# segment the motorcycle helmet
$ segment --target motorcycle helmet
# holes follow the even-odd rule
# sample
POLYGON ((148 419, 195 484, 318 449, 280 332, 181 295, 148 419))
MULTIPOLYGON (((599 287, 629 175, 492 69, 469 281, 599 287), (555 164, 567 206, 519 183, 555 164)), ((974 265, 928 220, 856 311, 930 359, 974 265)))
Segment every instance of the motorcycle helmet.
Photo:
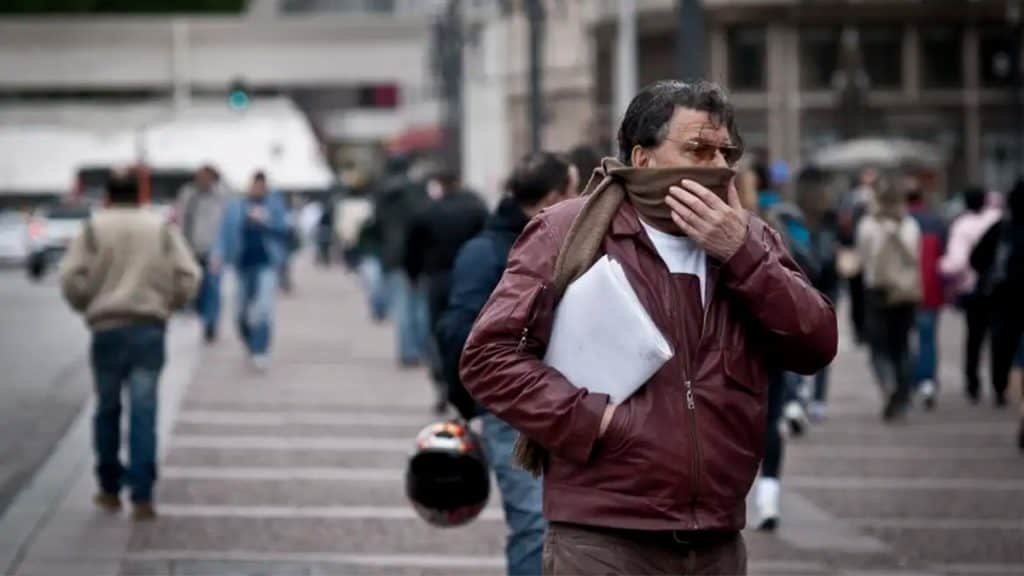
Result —
POLYGON ((486 505, 489 496, 490 484, 489 472, 479 439, 464 422, 449 421, 435 423, 426 427, 417 435, 415 452, 409 459, 406 472, 406 489, 407 495, 419 515, 430 524, 441 527, 453 527, 465 524, 476 518, 486 505))

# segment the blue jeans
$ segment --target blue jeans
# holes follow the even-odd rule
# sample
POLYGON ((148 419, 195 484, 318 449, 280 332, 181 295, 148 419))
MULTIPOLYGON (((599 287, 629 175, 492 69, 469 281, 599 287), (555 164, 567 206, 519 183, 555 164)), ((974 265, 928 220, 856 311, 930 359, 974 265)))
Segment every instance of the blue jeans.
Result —
POLYGON ((220 274, 212 272, 207 258, 201 258, 202 274, 201 281, 196 299, 196 309, 202 319, 205 330, 215 334, 219 323, 221 303, 220 283, 221 279, 220 274))
POLYGON ((157 473, 157 444, 156 425, 159 377, 165 361, 165 330, 161 324, 144 325, 140 324, 93 333, 91 359, 94 374, 97 405, 94 419, 93 438, 97 461, 96 471, 101 489, 107 493, 118 494, 124 483, 131 487, 133 502, 150 502, 157 473), (126 471, 120 460, 122 390, 128 388, 130 404, 129 463, 126 471))
POLYGON ((918 384, 927 380, 936 381, 937 349, 938 310, 918 309, 916 316, 916 327, 918 339, 917 353, 915 361, 915 376, 914 381, 918 384))
POLYGON ((391 304, 390 293, 385 284, 380 260, 373 256, 365 256, 360 259, 357 269, 367 295, 371 314, 374 320, 381 321, 388 317, 391 304))
POLYGON ((428 359, 428 340, 430 336, 428 324, 428 307, 425 291, 419 287, 412 285, 404 273, 400 271, 391 271, 386 273, 391 295, 391 301, 396 308, 396 317, 398 353, 399 361, 404 364, 423 362, 428 359))
POLYGON ((484 449, 491 467, 495 473, 502 499, 506 522, 509 532, 506 548, 507 572, 510 576, 523 575, 538 575, 542 573, 542 554, 547 525, 542 509, 542 481, 521 468, 514 462, 513 451, 518 434, 512 427, 492 414, 487 413, 482 416, 484 449))
POLYGON ((237 273, 238 279, 237 319, 240 334, 251 356, 267 354, 270 344, 274 302, 277 289, 278 270, 271 266, 240 268, 237 273))

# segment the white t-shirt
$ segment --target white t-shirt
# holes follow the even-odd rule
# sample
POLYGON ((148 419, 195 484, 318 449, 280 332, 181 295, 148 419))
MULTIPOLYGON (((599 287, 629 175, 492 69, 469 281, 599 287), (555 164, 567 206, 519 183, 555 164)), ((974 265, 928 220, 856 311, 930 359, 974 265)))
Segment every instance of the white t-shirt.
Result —
POLYGON ((706 252, 691 239, 685 236, 679 236, 668 234, 650 226, 641 220, 641 224, 652 242, 656 250, 670 272, 674 274, 690 274, 698 277, 702 302, 702 306, 706 305, 706 264, 707 260, 706 252))

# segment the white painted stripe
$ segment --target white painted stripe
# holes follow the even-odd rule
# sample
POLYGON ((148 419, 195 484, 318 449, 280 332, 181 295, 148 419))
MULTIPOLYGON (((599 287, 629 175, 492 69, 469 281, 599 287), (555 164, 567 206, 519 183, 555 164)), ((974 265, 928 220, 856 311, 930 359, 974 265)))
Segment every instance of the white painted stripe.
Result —
POLYGON ((171 440, 173 447, 249 450, 293 451, 312 450, 343 452, 386 452, 411 453, 415 447, 413 439, 396 439, 365 437, 346 437, 324 436, 305 437, 190 435, 176 435, 171 440))
POLYGON ((182 561, 187 560, 241 562, 342 564, 377 567, 404 568, 490 568, 505 569, 505 557, 497 556, 431 555, 421 554, 390 554, 368 555, 311 553, 269 553, 254 551, 155 550, 127 554, 127 560, 138 561, 182 561))
POLYGON ((373 427, 421 427, 433 422, 430 417, 422 414, 333 412, 287 411, 232 411, 210 410, 190 410, 179 415, 178 421, 183 423, 260 426, 267 427, 278 427, 290 425, 362 426, 373 427))
POLYGON ((204 467, 169 466, 161 469, 160 474, 162 479, 187 479, 244 481, 275 480, 319 480, 342 481, 369 481, 373 482, 390 481, 404 481, 405 470, 396 468, 380 468, 298 467, 204 467))
POLYGON ((997 519, 937 518, 909 517, 894 518, 876 517, 864 517, 862 518, 844 518, 845 521, 862 528, 889 528, 923 530, 1019 530, 1024 531, 1024 520, 1018 519, 997 519))
POLYGON ((944 564, 940 567, 947 573, 954 574, 964 574, 972 576, 984 575, 1008 575, 1019 576, 1024 573, 1024 564, 970 563, 953 563, 951 564, 944 564))
POLYGON ((857 444, 838 445, 834 444, 819 444, 815 445, 794 443, 788 453, 800 457, 810 457, 833 460, 871 459, 880 460, 923 461, 945 460, 962 461, 979 461, 998 460, 1003 461, 1011 457, 1013 453, 1009 449, 987 448, 964 448, 905 446, 889 444, 882 446, 869 446, 857 444))
MULTIPOLYGON (((235 550, 214 551, 206 550, 153 550, 128 553, 125 559, 129 561, 188 561, 315 564, 341 564, 385 568, 461 568, 478 569, 491 568, 504 570, 506 560, 501 556, 487 556, 408 554, 361 554, 299 553, 290 553, 235 550)), ((795 561, 751 560, 748 566, 750 573, 821 574, 825 567, 819 562, 795 561)))
MULTIPOLYGON (((175 505, 167 504, 159 507, 159 514, 164 517, 191 518, 239 518, 262 519, 347 519, 407 520, 420 518, 411 506, 221 506, 199 505, 175 505)), ((476 521, 503 521, 503 511, 494 504, 484 509, 476 521)))
POLYGON ((937 478, 877 477, 871 478, 853 477, 786 476, 783 481, 785 486, 796 488, 855 490, 891 490, 895 489, 914 490, 960 490, 983 491, 1024 491, 1024 482, 1018 479, 1006 480, 979 478, 937 478))

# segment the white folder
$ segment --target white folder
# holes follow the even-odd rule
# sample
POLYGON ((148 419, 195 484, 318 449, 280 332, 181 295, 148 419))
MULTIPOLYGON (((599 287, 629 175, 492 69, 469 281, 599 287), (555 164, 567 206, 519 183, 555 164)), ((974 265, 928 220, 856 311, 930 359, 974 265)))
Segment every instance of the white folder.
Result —
POLYGON ((552 331, 544 362, 558 370, 574 385, 594 393, 607 393, 614 404, 623 402, 647 382, 674 354, 671 346, 652 320, 631 286, 621 265, 605 255, 584 274, 568 286, 556 310, 552 331))

